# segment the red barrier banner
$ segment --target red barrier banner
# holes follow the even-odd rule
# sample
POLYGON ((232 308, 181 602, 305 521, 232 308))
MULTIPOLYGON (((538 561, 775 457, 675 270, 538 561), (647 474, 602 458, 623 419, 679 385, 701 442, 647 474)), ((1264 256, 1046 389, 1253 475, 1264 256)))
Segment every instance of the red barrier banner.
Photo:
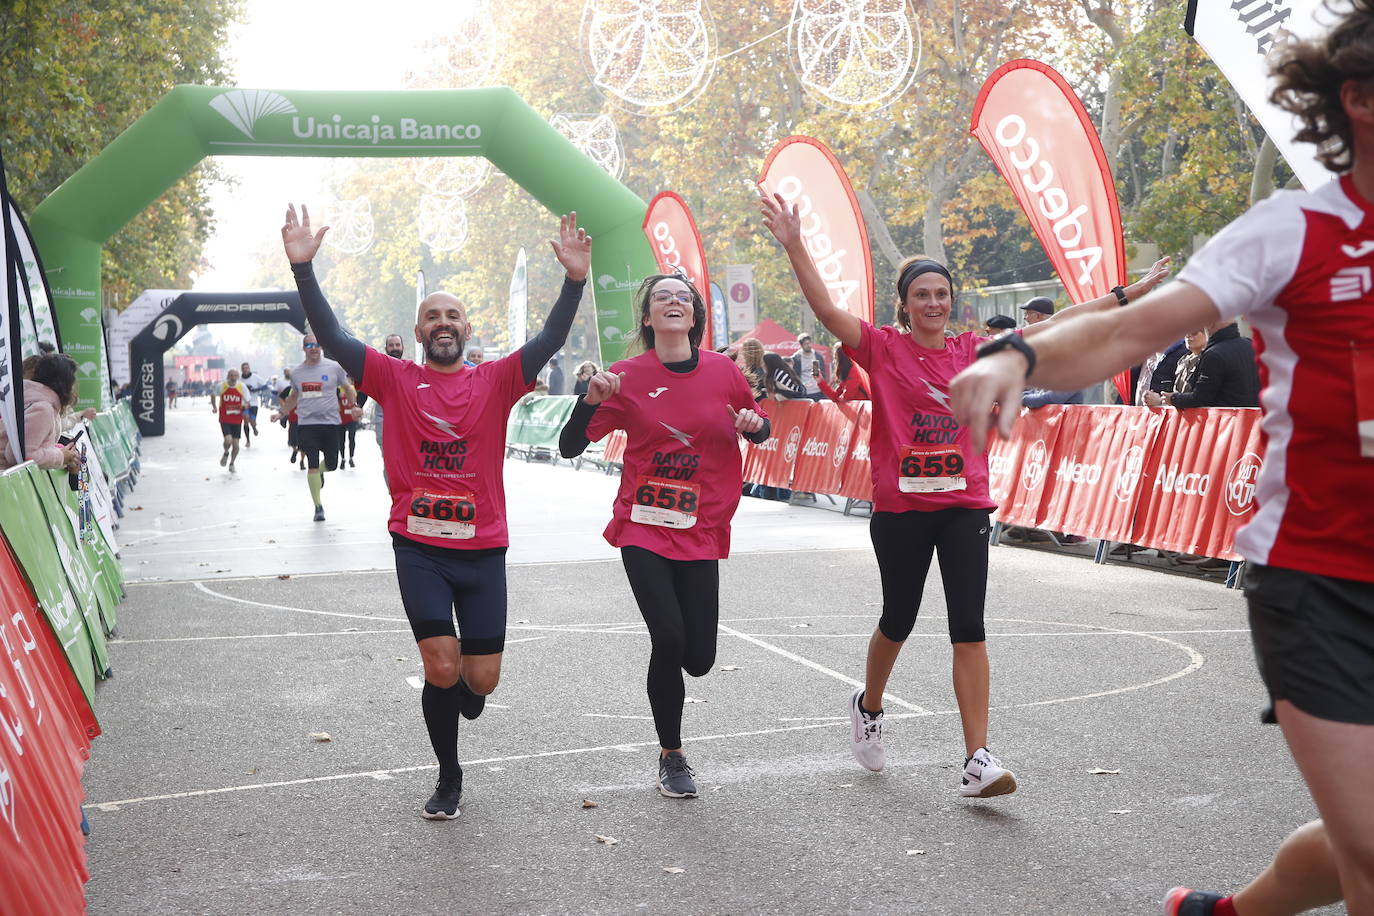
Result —
POLYGON ((1157 434, 1164 421, 1162 412, 1144 408, 1093 406, 1067 412, 1054 450, 1053 484, 1045 503, 1042 527, 1088 537, 1124 542, 1130 538, 1147 459, 1152 453, 1157 434))
POLYGON ((1000 486, 1008 491, 995 515, 996 520, 1006 524, 1028 527, 1041 527, 1042 509, 1048 490, 1046 483, 1051 480, 1052 463, 1057 442, 1066 411, 1064 405, 1051 405, 1034 410, 1024 410, 1016 425, 1013 437, 1019 450, 1010 453, 1015 456, 1002 470, 1000 486), (1011 477, 1009 484, 1004 479, 1009 473, 1011 477))
POLYGON ((852 419, 846 416, 835 402, 820 402, 812 405, 808 411, 792 476, 792 489, 812 493, 839 493, 842 484, 843 469, 852 441, 852 419))
POLYGON ((805 244, 826 284, 832 304, 871 324, 874 317, 874 280, 866 226, 849 180, 835 155, 818 140, 805 136, 791 136, 780 141, 767 156, 757 183, 763 193, 780 195, 788 205, 797 204, 805 244))
POLYGON ((71 697, 85 698, 7 546, 0 555, 0 682, 0 864, 0 907, 6 914, 79 913, 85 910, 83 885, 88 876, 81 824, 82 770, 89 746, 71 697))
POLYGON ((643 229, 654 253, 660 272, 669 274, 681 271, 701 295, 706 305, 703 341, 712 342, 710 290, 705 252, 697 226, 687 205, 677 194, 671 191, 663 191, 654 197, 647 208, 643 229))
MULTIPOLYGON (((1121 218, 1113 178, 1096 129, 1078 97, 1060 74, 1042 62, 1021 58, 1002 65, 987 79, 975 103, 970 128, 1013 191, 1073 303, 1082 302, 1107 294, 1114 286, 1126 284, 1126 258, 1121 218)), ((1129 375, 1125 384, 1115 379, 1124 403, 1130 404, 1129 375)))
POLYGON ((624 430, 617 429, 612 431, 607 435, 602 457, 604 461, 618 464, 622 463, 627 443, 627 435, 624 430))
POLYGON ((847 498, 871 502, 873 498, 872 471, 869 450, 870 435, 872 416, 871 401, 847 402, 839 406, 842 413, 849 418, 851 433, 848 454, 842 469, 842 480, 839 494, 847 498))
POLYGON ((1254 484, 1262 464, 1259 436, 1260 410, 1213 408, 1204 410, 1162 410, 1164 421, 1143 473, 1148 489, 1142 491, 1130 540, 1142 546, 1235 560, 1241 559, 1233 550, 1235 532, 1254 514, 1254 484))
POLYGON ((789 488, 794 464, 801 448, 801 442, 809 408, 814 405, 808 400, 770 401, 766 406, 771 425, 770 437, 761 444, 749 444, 744 463, 744 478, 746 482, 774 487, 789 488))

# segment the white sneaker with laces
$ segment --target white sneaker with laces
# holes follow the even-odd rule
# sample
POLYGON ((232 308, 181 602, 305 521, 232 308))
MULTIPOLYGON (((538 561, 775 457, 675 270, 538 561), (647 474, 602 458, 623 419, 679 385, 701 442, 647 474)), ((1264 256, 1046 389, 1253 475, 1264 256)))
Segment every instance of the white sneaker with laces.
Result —
POLYGON ((851 751, 856 760, 868 770, 878 772, 882 770, 885 760, 882 739, 882 712, 873 717, 861 708, 860 699, 863 693, 863 688, 856 688, 850 696, 849 709, 852 729, 851 734, 851 751))
POLYGON ((986 748, 979 748, 965 764, 959 789, 960 796, 984 798, 1013 793, 1017 787, 1016 779, 1012 773, 1001 765, 1001 761, 989 753, 986 748))

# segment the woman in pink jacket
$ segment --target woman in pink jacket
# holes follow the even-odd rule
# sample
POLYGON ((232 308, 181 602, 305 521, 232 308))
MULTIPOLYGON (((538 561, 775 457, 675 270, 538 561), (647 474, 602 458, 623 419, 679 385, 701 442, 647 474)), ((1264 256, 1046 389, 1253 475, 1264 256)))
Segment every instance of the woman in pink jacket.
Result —
POLYGON ((73 445, 62 445, 57 441, 61 431, 61 414, 64 408, 74 403, 77 398, 76 368, 73 359, 63 354, 53 353, 41 356, 34 368, 32 377, 24 381, 24 439, 25 453, 21 460, 11 447, 7 430, 0 426, 0 469, 11 467, 30 459, 41 468, 79 470, 79 458, 73 445))

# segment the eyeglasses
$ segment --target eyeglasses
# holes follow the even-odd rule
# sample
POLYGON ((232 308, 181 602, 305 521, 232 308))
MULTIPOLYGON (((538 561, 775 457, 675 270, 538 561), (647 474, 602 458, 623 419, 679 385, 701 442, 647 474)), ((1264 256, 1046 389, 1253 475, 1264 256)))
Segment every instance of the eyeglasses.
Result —
POLYGON ((303 344, 303 348, 308 349, 319 349, 321 345, 318 343, 307 343, 309 342, 303 344))
POLYGON ((692 305, 694 301, 693 294, 689 291, 684 290, 676 293, 668 292, 667 291, 654 293, 650 298, 651 303, 658 305, 666 304, 675 301, 684 305, 692 305))

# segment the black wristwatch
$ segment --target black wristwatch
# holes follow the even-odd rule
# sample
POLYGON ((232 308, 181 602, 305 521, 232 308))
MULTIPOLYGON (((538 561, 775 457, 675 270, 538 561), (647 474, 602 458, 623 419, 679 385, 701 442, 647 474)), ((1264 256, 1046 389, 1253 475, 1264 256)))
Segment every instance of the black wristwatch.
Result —
POLYGON ((1112 292, 1117 298, 1119 306, 1125 306, 1129 304, 1129 300, 1123 287, 1118 285, 1112 288, 1112 292))
POLYGON ((1034 350, 1024 339, 1021 335, 1012 330, 1008 330, 1003 333, 987 341, 979 346, 976 353, 976 358, 980 359, 1010 347, 1021 353, 1025 358, 1027 362, 1025 377, 1029 377, 1036 365, 1036 356, 1034 350))

